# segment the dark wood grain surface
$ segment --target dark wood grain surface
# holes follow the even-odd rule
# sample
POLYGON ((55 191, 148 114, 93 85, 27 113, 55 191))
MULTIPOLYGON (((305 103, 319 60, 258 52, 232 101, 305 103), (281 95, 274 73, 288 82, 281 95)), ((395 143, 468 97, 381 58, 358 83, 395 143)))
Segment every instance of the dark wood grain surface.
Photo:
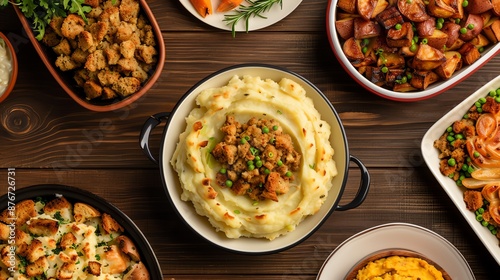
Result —
MULTIPOLYGON (((106 113, 91 112, 79 106, 63 91, 48 72, 25 35, 13 9, 9 7, 0 11, 0 31, 16 39, 19 68, 18 82, 13 92, 0 106, 0 195, 7 192, 7 168, 15 168, 17 188, 38 184, 64 184, 86 189, 101 196, 117 206, 136 222, 150 242, 158 257, 165 279, 314 279, 327 256, 348 237, 370 227, 391 222, 413 223, 437 232, 456 246, 467 260, 477 279, 499 279, 499 267, 429 171, 421 156, 420 141, 432 124, 485 83, 500 74, 500 57, 495 58, 456 87, 432 99, 411 103, 402 103, 384 99, 366 91, 346 74, 331 51, 326 34, 326 14, 327 0, 306 0, 285 19, 269 27, 248 33, 238 33, 234 39, 229 32, 212 28, 192 16, 177 0, 149 0, 149 4, 163 32, 167 56, 162 74, 148 94, 128 108, 106 113), (194 84, 211 73, 231 65, 254 62, 272 64, 292 70, 308 79, 327 95, 339 114, 346 131, 350 153, 360 159, 368 168, 372 179, 370 192, 363 204, 352 210, 333 213, 317 232, 296 247, 272 255, 252 256, 231 253, 211 245, 187 228, 175 213, 165 196, 158 166, 145 157, 139 146, 139 134, 144 123, 152 114, 171 111, 179 98, 194 84)), ((356 193, 360 178, 358 168, 351 168, 342 202, 350 200, 356 193)), ((159 148, 163 127, 158 127, 152 134, 151 146, 159 148)))

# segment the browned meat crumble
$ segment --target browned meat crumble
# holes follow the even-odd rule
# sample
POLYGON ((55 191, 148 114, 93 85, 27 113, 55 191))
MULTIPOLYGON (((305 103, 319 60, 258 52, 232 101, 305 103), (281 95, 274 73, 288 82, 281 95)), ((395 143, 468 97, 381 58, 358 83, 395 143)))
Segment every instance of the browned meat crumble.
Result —
POLYGON ((278 121, 271 119, 262 119, 252 118, 243 124, 235 120, 234 116, 228 114, 225 124, 220 128, 225 137, 214 148, 211 153, 218 162, 223 166, 216 176, 217 184, 222 187, 229 187, 237 195, 246 195, 256 201, 269 199, 278 202, 278 195, 288 193, 290 182, 294 180, 293 172, 299 170, 301 155, 295 150, 291 136, 283 131, 278 121))

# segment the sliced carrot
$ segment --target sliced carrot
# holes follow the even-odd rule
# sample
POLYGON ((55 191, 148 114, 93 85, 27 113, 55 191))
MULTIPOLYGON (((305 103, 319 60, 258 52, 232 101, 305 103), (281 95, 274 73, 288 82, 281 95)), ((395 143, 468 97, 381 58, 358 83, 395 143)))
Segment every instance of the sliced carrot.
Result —
POLYGON ((226 12, 234 9, 238 7, 243 1, 244 0, 221 0, 220 4, 218 5, 217 10, 219 12, 226 12))
POLYGON ((212 5, 211 0, 190 0, 191 3, 197 12, 204 18, 208 15, 212 14, 212 5))

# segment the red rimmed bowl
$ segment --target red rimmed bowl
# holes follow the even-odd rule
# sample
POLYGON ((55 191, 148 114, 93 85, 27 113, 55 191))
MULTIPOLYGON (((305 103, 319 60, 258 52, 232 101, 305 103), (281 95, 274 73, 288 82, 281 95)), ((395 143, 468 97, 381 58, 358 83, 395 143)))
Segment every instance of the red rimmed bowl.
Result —
POLYGON ((0 32, 0 48, 4 49, 8 65, 5 69, 8 73, 6 73, 8 80, 4 88, 0 86, 0 102, 6 99, 13 90, 16 83, 18 72, 18 66, 17 57, 13 46, 6 35, 0 32))
MULTIPOLYGON (((483 50, 480 58, 469 66, 464 66, 453 74, 449 79, 437 81, 431 84, 425 89, 405 92, 396 91, 379 86, 375 84, 359 72, 358 70, 346 56, 343 50, 343 44, 345 40, 340 37, 336 25, 336 21, 342 18, 347 14, 338 7, 340 0, 329 0, 328 5, 326 18, 327 22, 327 34, 329 42, 334 54, 341 65, 348 74, 360 85, 370 92, 387 99, 404 102, 411 102, 423 100, 436 96, 452 88, 464 80, 480 68, 500 52, 500 43, 491 44, 483 50)), ((384 28, 379 26, 382 30, 384 28)))
POLYGON ((85 96, 83 89, 76 84, 71 73, 66 73, 58 69, 55 65, 55 61, 57 57, 53 50, 36 39, 32 27, 31 21, 25 17, 20 8, 13 4, 14 9, 23 26, 30 40, 46 67, 58 83, 73 100, 85 108, 94 111, 101 112, 118 110, 127 106, 138 100, 148 92, 154 85, 160 76, 164 66, 166 53, 165 49, 164 40, 159 26, 155 18, 153 13, 145 0, 138 0, 141 13, 147 18, 155 36, 157 56, 157 62, 155 67, 149 73, 148 79, 143 83, 138 91, 123 98, 119 97, 108 100, 88 100, 85 96))

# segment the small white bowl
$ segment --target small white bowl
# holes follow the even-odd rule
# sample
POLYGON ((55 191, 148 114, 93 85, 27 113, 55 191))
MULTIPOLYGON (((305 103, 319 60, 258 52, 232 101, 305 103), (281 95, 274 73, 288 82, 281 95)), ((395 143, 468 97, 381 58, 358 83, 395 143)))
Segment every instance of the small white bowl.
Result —
POLYGON ((408 92, 398 92, 381 87, 368 80, 365 76, 361 75, 358 71, 346 57, 342 49, 342 45, 343 39, 339 38, 336 28, 335 23, 337 19, 337 4, 340 0, 329 0, 326 19, 327 23, 327 33, 330 45, 334 53, 341 65, 354 80, 369 91, 379 96, 392 100, 405 102, 418 101, 430 98, 442 93, 456 85, 465 79, 487 63, 491 59, 500 52, 500 42, 486 48, 482 53, 481 58, 469 66, 465 66, 461 69, 453 74, 451 78, 447 80, 442 80, 434 83, 424 90, 408 92))
POLYGON ((6 48, 6 52, 7 56, 10 61, 11 65, 10 69, 10 76, 9 81, 4 91, 0 91, 0 102, 1 102, 7 98, 8 96, 12 91, 16 83, 18 72, 18 66, 17 57, 13 46, 9 40, 6 35, 1 32, 0 33, 0 44, 4 47, 6 48))

